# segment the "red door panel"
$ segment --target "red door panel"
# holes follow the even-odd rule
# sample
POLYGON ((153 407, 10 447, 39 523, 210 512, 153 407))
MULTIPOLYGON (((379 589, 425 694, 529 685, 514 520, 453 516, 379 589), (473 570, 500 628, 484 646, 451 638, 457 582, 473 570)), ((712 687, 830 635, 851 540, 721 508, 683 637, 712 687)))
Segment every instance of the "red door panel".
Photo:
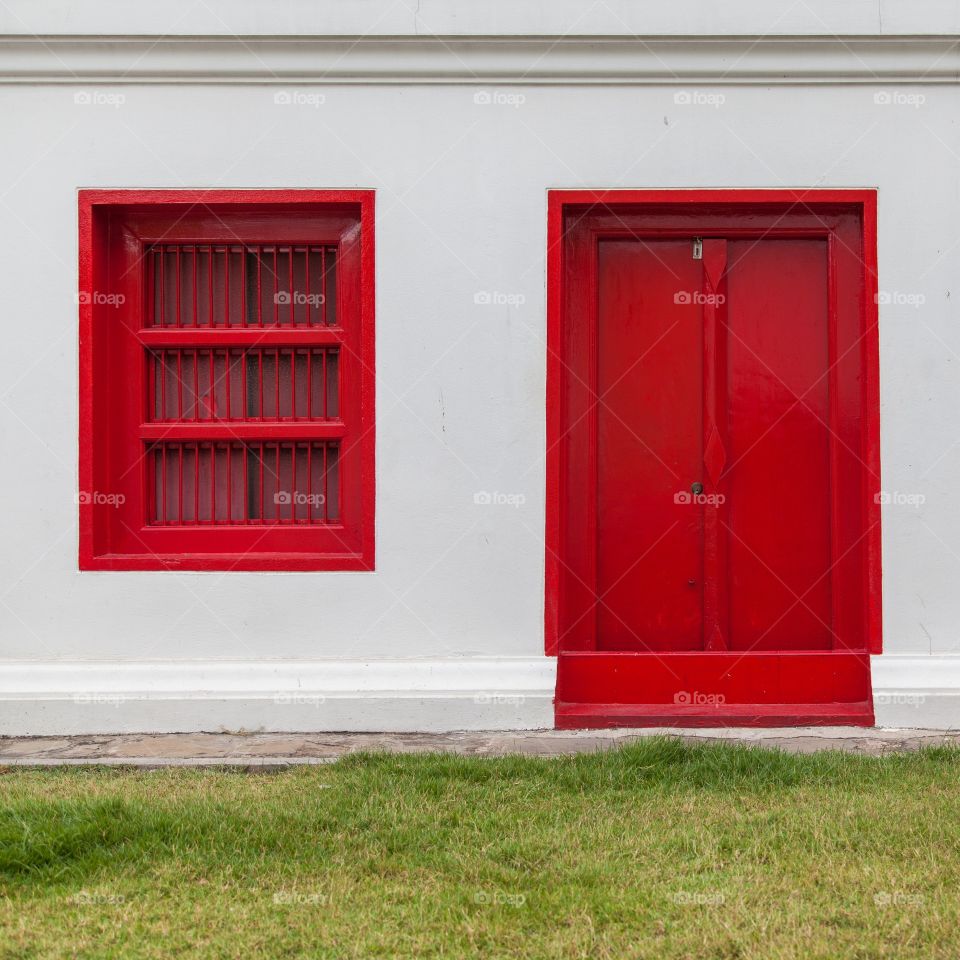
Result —
POLYGON ((635 650, 699 649, 702 645, 703 507, 676 501, 702 473, 702 310, 697 301, 702 281, 702 263, 692 259, 690 241, 635 241, 603 241, 599 247, 599 315, 597 338, 597 600, 596 635, 598 649, 635 650))
POLYGON ((824 240, 754 239, 730 243, 727 276, 727 458, 725 470, 728 525, 730 648, 740 650, 829 649, 833 643, 830 565, 831 494, 829 429, 827 244, 824 240))

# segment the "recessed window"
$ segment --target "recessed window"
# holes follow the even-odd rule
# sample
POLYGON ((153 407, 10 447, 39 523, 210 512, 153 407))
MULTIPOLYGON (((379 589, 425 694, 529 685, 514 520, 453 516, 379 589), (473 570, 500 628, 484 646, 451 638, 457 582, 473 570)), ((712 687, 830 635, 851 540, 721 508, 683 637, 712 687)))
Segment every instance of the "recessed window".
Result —
POLYGON ((206 193, 195 198, 189 193, 84 191, 81 195, 81 566, 86 569, 371 569, 373 564, 373 384, 372 195, 206 193))

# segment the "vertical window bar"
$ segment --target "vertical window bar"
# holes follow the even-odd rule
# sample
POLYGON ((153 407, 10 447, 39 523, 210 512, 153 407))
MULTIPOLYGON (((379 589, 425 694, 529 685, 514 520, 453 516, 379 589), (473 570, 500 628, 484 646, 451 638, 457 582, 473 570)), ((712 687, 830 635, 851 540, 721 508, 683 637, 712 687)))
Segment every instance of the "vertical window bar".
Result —
POLYGON ((214 299, 214 284, 215 256, 213 244, 207 246, 208 256, 208 321, 207 325, 212 328, 215 326, 214 299))
POLYGON ((226 419, 230 420, 232 415, 231 394, 231 381, 232 377, 231 356, 231 352, 229 348, 224 353, 225 394, 226 415, 226 419))
POLYGON ((328 492, 328 478, 327 474, 328 468, 328 443, 322 443, 323 453, 323 521, 328 522, 329 515, 328 492))
POLYGON ((157 283, 156 256, 155 248, 150 247, 147 252, 145 259, 149 297, 149 326, 157 326, 158 295, 159 291, 157 283))
POLYGON ((214 351, 212 347, 208 353, 208 379, 209 377, 208 407, 204 419, 216 418, 215 410, 216 406, 215 393, 215 379, 214 356, 214 351))
MULTIPOLYGON (((178 523, 182 525, 184 521, 183 514, 183 457, 184 455, 183 444, 176 444, 178 456, 178 523)), ((163 478, 166 485, 166 470, 163 478)))
POLYGON ((262 304, 263 291, 262 276, 263 247, 258 245, 256 258, 257 266, 257 306, 258 326, 263 327, 262 304))
POLYGON ((259 401, 259 418, 262 422, 264 418, 264 391, 263 362, 263 351, 257 351, 258 365, 258 373, 259 387, 258 391, 259 401))
POLYGON ((322 388, 323 392, 322 405, 322 415, 324 419, 328 418, 328 367, 327 362, 328 356, 328 352, 325 348, 322 352, 322 388))
POLYGON ((161 471, 161 477, 162 523, 167 523, 167 450, 165 444, 161 448, 161 460, 162 464, 161 471))
POLYGON ((241 447, 242 457, 243 478, 244 516, 244 522, 249 524, 251 517, 251 493, 249 483, 248 463, 250 452, 249 447, 241 447))
POLYGON ((266 522, 264 507, 264 473, 265 443, 259 442, 259 493, 260 505, 259 518, 261 522, 266 522))
POLYGON ((183 388, 182 351, 174 351, 177 361, 177 402, 178 406, 177 419, 183 419, 183 388))
POLYGON ((291 465, 290 510, 290 519, 291 523, 296 523, 297 501, 297 495, 298 491, 297 482, 296 463, 297 445, 295 441, 290 444, 291 465))
POLYGON ((289 262, 288 267, 290 294, 290 323, 291 327, 295 326, 295 300, 296 300, 294 288, 294 262, 295 248, 292 243, 289 248, 289 262))
POLYGON ((315 351, 308 348, 307 352, 307 409, 306 413, 307 419, 313 419, 313 406, 312 402, 313 388, 313 379, 312 374, 313 362, 315 351))
POLYGON ((182 326, 181 309, 181 249, 179 245, 175 247, 176 279, 176 327, 182 326))
POLYGON ((210 517, 211 523, 216 523, 217 511, 217 501, 216 492, 217 488, 216 481, 216 466, 217 444, 214 442, 210 444, 210 465, 211 487, 211 515, 210 517))
POLYGON ((199 524, 200 488, 199 447, 199 443, 193 443, 195 467, 194 465, 194 522, 199 524))
POLYGON ((313 523, 313 512, 312 475, 312 462, 313 442, 307 443, 307 523, 313 523))
POLYGON ((250 415, 250 406, 248 394, 247 371, 249 354, 246 351, 240 351, 242 390, 242 397, 241 416, 245 418, 250 415))
POLYGON ((192 272, 193 294, 193 328, 198 327, 198 265, 197 244, 191 248, 192 252, 192 272))
POLYGON ((160 291, 160 326, 166 326, 166 290, 165 267, 165 258, 162 247, 155 249, 155 257, 159 259, 160 291))
POLYGON ((168 368, 167 357, 167 351, 161 350, 158 355, 161 357, 160 381, 161 401, 161 419, 167 420, 166 394, 167 368, 168 368))
POLYGON ((230 266, 231 248, 229 242, 225 247, 225 269, 224 292, 224 306, 225 314, 224 318, 226 326, 233 326, 230 311, 230 266))
POLYGON ((278 440, 275 445, 275 477, 274 488, 275 518, 276 522, 280 522, 281 518, 280 504, 278 495, 280 491, 281 449, 281 445, 278 440))
POLYGON ((327 292, 327 265, 326 260, 328 247, 320 247, 321 259, 322 287, 321 322, 323 326, 328 326, 327 301, 328 301, 327 292))
POLYGON ((297 420, 296 398, 297 400, 296 379, 296 368, 298 356, 298 348, 294 347, 291 351, 291 419, 297 420))
POLYGON ((148 379, 147 391, 149 415, 148 419, 154 420, 158 419, 158 414, 157 381, 156 377, 157 371, 157 353, 154 351, 148 351, 147 371, 148 379))
POLYGON ((274 299, 274 325, 279 327, 279 304, 277 295, 279 292, 279 277, 278 254, 278 243, 273 245, 273 281, 274 299))
POLYGON ((247 292, 247 278, 246 273, 247 249, 245 245, 241 245, 240 251, 241 263, 241 326, 246 327, 248 321, 247 292))
POLYGON ((309 244, 305 245, 304 265, 305 293, 305 326, 312 326, 312 310, 310 294, 310 262, 311 248, 309 244))
POLYGON ((275 377, 275 419, 279 421, 281 419, 280 414, 280 349, 275 349, 275 367, 274 371, 275 377))
POLYGON ((233 483, 232 454, 233 444, 228 442, 226 446, 227 491, 227 522, 232 524, 232 489, 233 483))

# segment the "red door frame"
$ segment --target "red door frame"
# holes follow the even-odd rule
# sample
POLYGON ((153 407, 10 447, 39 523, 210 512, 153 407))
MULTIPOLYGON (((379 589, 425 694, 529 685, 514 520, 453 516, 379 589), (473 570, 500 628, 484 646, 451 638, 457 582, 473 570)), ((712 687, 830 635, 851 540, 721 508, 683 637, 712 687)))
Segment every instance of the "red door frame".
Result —
MULTIPOLYGON (((733 212, 756 210, 766 213, 806 212, 816 215, 840 208, 858 213, 861 226, 861 330, 862 490, 874 494, 879 486, 879 359, 876 296, 877 289, 876 234, 877 195, 875 189, 828 190, 552 190, 548 192, 547 378, 547 416, 545 570, 545 651, 549 656, 560 653, 564 507, 561 486, 564 449, 565 293, 566 256, 564 240, 570 217, 628 209, 632 217, 652 208, 681 212, 708 205, 715 211, 721 205, 733 212)), ((862 551, 865 586, 864 648, 871 653, 881 652, 880 542, 879 509, 872 495, 864 498, 862 551)), ((837 242, 826 219, 821 235, 831 242, 837 242)), ((596 294, 595 260, 592 275, 585 280, 596 294)))

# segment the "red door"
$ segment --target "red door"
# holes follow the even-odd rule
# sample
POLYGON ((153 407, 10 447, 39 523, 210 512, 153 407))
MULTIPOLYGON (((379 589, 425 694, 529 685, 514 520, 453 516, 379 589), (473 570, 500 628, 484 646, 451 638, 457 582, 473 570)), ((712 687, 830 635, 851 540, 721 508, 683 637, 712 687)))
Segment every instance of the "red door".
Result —
POLYGON ((577 207, 561 211, 562 261, 556 456, 558 511, 554 596, 548 595, 548 630, 555 625, 558 663, 557 723, 568 726, 638 723, 872 723, 868 653, 872 630, 878 626, 868 581, 876 547, 874 440, 870 431, 871 342, 866 292, 872 278, 864 266, 864 206, 833 203, 820 209, 767 203, 638 208, 577 207))

